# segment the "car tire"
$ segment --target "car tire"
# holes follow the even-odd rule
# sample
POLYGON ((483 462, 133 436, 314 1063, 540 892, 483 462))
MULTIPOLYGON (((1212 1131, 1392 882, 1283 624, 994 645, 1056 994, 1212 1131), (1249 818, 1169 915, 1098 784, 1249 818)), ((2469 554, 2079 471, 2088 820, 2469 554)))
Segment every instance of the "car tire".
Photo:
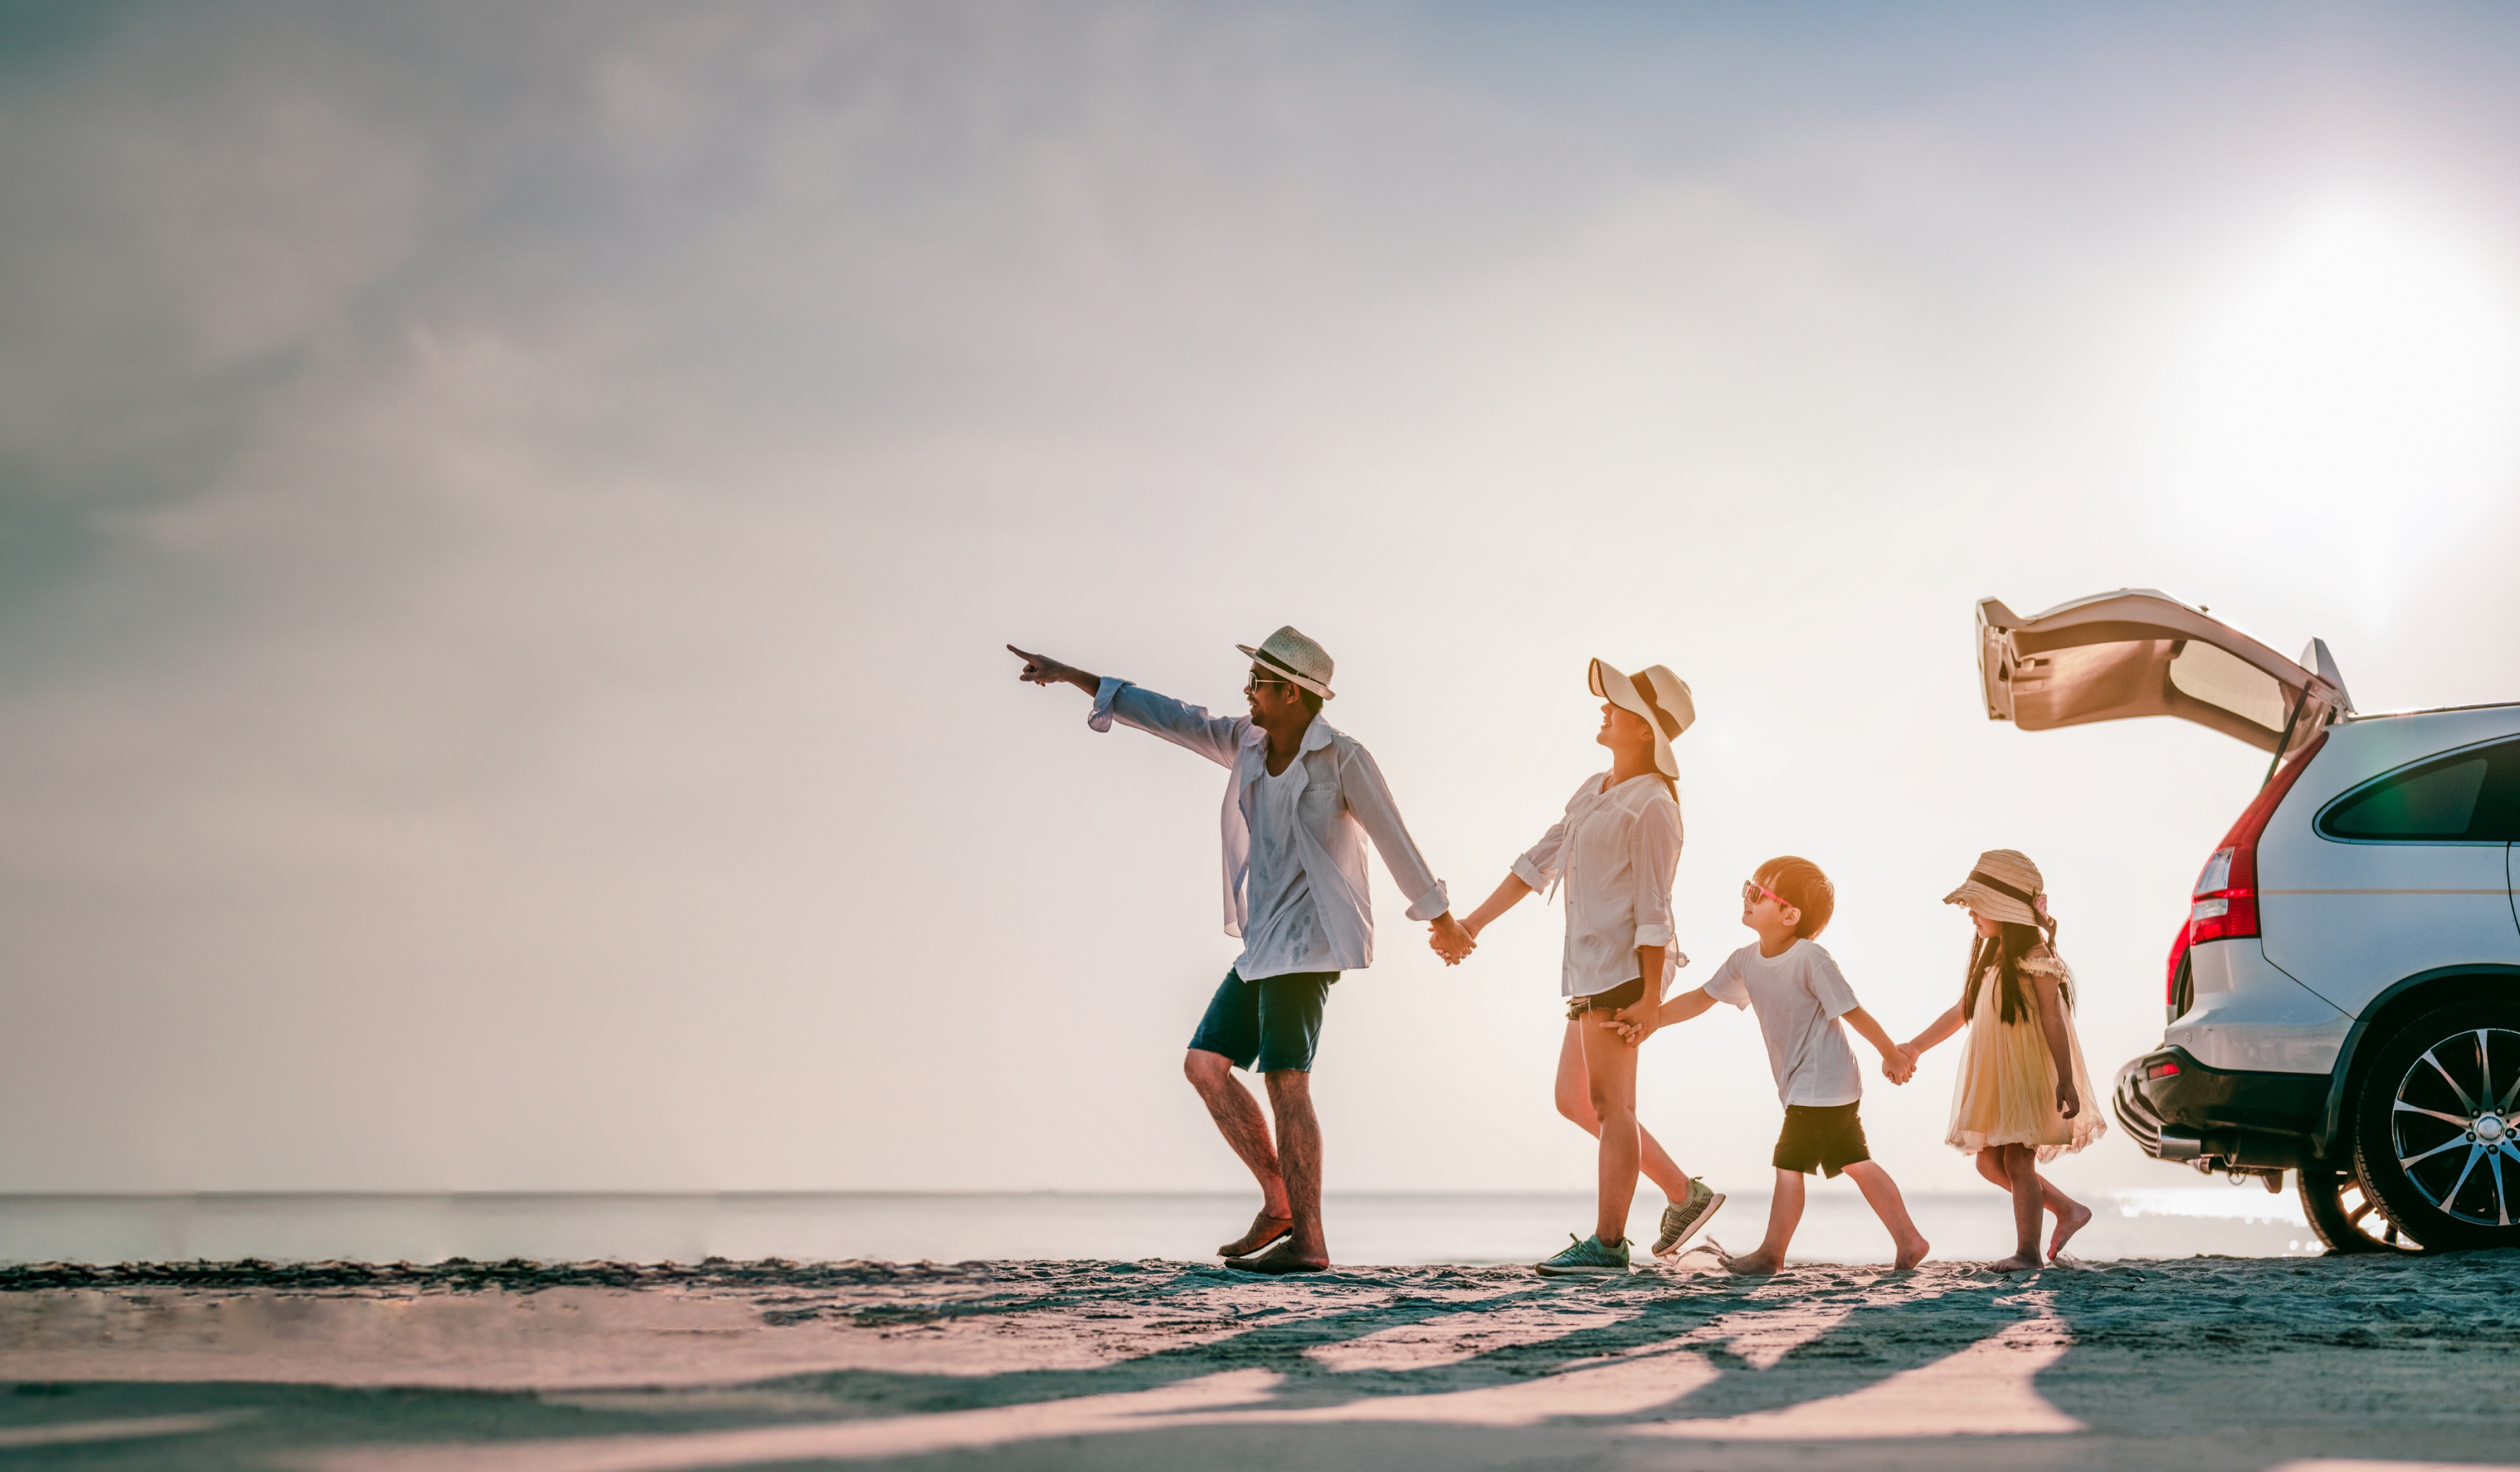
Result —
POLYGON ((2402 1233, 2363 1187, 2355 1169, 2331 1161, 2306 1163, 2296 1172, 2296 1189, 2307 1219, 2319 1240, 2334 1254, 2410 1251, 2417 1245, 2402 1233))
POLYGON ((2439 1009, 2403 1026, 2381 1044, 2364 1071, 2356 1112, 2355 1168, 2363 1188, 2404 1234, 2429 1250, 2454 1250, 2520 1246, 2520 1004, 2473 1001, 2439 1009))

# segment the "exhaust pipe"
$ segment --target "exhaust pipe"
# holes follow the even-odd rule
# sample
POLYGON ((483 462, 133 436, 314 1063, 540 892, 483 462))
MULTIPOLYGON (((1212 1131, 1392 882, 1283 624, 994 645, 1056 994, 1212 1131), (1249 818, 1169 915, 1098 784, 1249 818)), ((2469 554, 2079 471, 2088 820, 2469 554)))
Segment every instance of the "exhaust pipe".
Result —
POLYGON ((2202 1140, 2198 1136, 2176 1128, 2165 1128, 2160 1131, 2158 1140, 2158 1159, 2169 1162, 2194 1162, 2202 1153, 2202 1140))

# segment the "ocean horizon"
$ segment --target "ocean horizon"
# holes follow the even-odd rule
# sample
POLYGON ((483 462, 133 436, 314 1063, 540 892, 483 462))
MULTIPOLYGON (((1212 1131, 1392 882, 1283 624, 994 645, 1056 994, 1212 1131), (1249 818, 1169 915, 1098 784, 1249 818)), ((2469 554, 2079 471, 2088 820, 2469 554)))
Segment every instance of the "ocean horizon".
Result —
MULTIPOLYGON (((1203 1260, 1243 1228, 1256 1203, 1248 1192, 851 1192, 0 1193, 0 1264, 233 1261, 419 1263, 480 1261, 699 1263, 707 1259, 930 1263, 1041 1260, 1203 1260)), ((1324 1207, 1333 1261, 1359 1265, 1494 1264, 1535 1260, 1593 1227, 1592 1197, 1582 1192, 1330 1192, 1324 1207)), ((2295 1198, 2249 1186, 2205 1185, 2092 1193, 2095 1215, 2071 1249, 2082 1258, 2280 1257, 2320 1252, 2295 1198)), ((1942 1260, 1993 1259, 2011 1251, 2010 1198, 1994 1191, 1910 1195, 1910 1211, 1942 1260)), ((1889 1240, 1852 1184, 1816 1184, 1790 1255, 1795 1262, 1886 1263, 1889 1240)), ((1762 1237, 1770 1202, 1766 1192, 1733 1194, 1707 1232, 1736 1252, 1762 1237)), ((1645 1191, 1631 1219, 1630 1236, 1650 1241, 1661 1202, 1645 1191)))

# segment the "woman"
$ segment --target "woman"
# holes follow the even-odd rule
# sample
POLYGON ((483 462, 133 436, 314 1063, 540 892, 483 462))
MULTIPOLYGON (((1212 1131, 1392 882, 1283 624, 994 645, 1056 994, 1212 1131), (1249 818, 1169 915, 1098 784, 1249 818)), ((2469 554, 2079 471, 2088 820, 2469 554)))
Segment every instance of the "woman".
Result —
POLYGON ((1630 678, 1596 658, 1589 667, 1590 690, 1604 700, 1597 741, 1611 750, 1612 768, 1585 780, 1554 825, 1517 861, 1488 900, 1462 923, 1473 937, 1526 895, 1562 880, 1566 894, 1566 934, 1561 978, 1567 1013, 1555 1086, 1558 1110, 1598 1138, 1598 1214, 1595 1233, 1534 1267, 1544 1276, 1604 1276, 1628 1271, 1632 1258, 1625 1227, 1641 1168, 1667 1193, 1655 1254, 1671 1253, 1710 1220, 1725 1198, 1680 1170, 1635 1116, 1636 1047, 1652 1031, 1666 982, 1687 959, 1672 949, 1671 889, 1683 840, 1672 741, 1694 720, 1688 688, 1659 664, 1630 678), (1633 1044, 1621 1035, 1621 1023, 1640 1029, 1633 1044))

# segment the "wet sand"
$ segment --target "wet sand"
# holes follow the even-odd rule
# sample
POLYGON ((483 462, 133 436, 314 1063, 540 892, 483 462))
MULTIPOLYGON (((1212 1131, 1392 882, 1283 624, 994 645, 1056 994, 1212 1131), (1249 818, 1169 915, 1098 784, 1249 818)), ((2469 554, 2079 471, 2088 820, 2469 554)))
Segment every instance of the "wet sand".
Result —
POLYGON ((1612 1282, 1550 1282, 1505 1268, 1349 1269, 1315 1277, 1261 1281, 1188 1263, 500 1265, 0 1269, 0 1458, 87 1467, 285 1467, 347 1472, 594 1472, 846 1462, 996 1467, 1574 1466, 1740 1468, 2341 1466, 2343 1460, 2520 1464, 2520 1401, 2506 1389, 2520 1355, 2520 1260, 2498 1254, 2450 1257, 2131 1260, 2006 1277, 1944 1263, 1907 1273, 1805 1264, 1768 1280, 1728 1279, 1700 1257, 1612 1282))

